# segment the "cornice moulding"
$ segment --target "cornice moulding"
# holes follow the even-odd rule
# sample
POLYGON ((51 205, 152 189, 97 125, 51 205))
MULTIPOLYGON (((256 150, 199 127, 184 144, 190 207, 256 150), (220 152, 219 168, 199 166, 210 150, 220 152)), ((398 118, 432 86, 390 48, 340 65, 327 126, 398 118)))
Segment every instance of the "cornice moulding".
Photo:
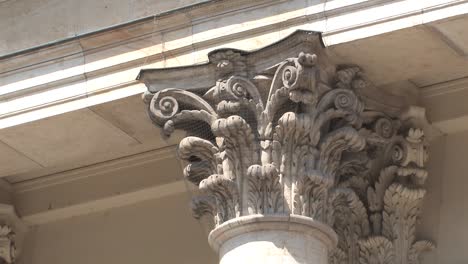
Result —
POLYGON ((464 77, 466 78, 462 78, 445 82, 428 86, 424 87, 421 87, 420 93, 422 98, 427 98, 454 93, 466 90, 468 89, 468 77, 464 77))
POLYGON ((96 213, 112 209, 131 205, 147 201, 158 199, 169 196, 183 193, 187 191, 187 184, 181 180, 170 183, 144 188, 133 192, 120 194, 111 195, 107 197, 99 199, 70 205, 65 207, 30 213, 29 212, 21 217, 22 221, 29 226, 36 226, 80 216, 96 213))
POLYGON ((176 153, 174 145, 159 149, 81 168, 45 176, 35 179, 13 184, 15 204, 22 220, 29 226, 40 225, 61 220, 134 204, 150 200, 158 199, 168 196, 180 194, 187 191, 189 187, 178 175, 178 171, 172 171, 172 168, 178 168, 171 165, 171 178, 161 174, 154 174, 153 169, 158 168, 163 162, 173 164, 176 159, 176 153), (71 193, 64 198, 64 193, 71 193), (145 171, 141 168, 151 168, 145 171), (164 176, 159 179, 157 175, 164 176), (135 173, 129 173, 134 169, 135 173), (89 191, 90 187, 93 191, 89 191))
MULTIPOLYGON (((65 61, 96 56, 102 52, 147 38, 147 42, 151 44, 153 36, 161 36, 162 40, 155 40, 155 46, 164 43, 164 48, 155 48, 143 55, 137 54, 124 58, 98 64, 93 66, 86 62, 78 71, 62 72, 56 76, 45 76, 40 80, 31 79, 21 84, 15 83, 11 91, 1 96, 6 107, 2 112, 0 127, 7 127, 50 116, 54 113, 62 113, 140 93, 138 85, 131 85, 132 78, 123 76, 132 76, 125 71, 135 71, 149 63, 158 63, 209 47, 226 44, 238 39, 247 38, 253 34, 265 34, 274 32, 281 28, 280 35, 285 35, 298 28, 312 29, 323 31, 325 45, 334 45, 399 29, 414 26, 449 17, 459 14, 468 1, 461 0, 440 4, 445 1, 427 3, 413 0, 399 1, 375 1, 333 1, 313 6, 306 6, 294 12, 265 15, 267 20, 233 29, 227 34, 220 29, 209 30, 210 23, 227 15, 242 14, 247 10, 261 12, 271 6, 284 5, 285 1, 262 1, 261 3, 249 1, 234 1, 230 2, 220 1, 223 5, 208 3, 189 10, 181 10, 158 17, 158 28, 154 27, 150 19, 133 24, 117 27, 110 30, 84 36, 23 54, 8 57, 0 61, 4 71, 3 76, 23 74, 34 68, 40 68, 57 63, 53 58, 58 58, 65 61), (113 74, 122 75, 126 81, 107 86, 100 86, 95 89, 109 92, 109 100, 104 96, 98 97, 86 87, 95 80, 113 74), (193 34, 188 43, 176 39, 173 44, 164 42, 165 35, 191 27, 193 34), (119 31, 124 31, 129 38, 103 42, 90 40, 119 31), (29 97, 68 89, 68 92, 61 92, 56 100, 54 95, 40 98, 50 98, 37 105, 37 100, 22 100, 29 97), (344 27, 341 21, 347 17, 353 18, 353 14, 369 20, 347 19, 355 24, 344 27), (388 14, 385 19, 373 19, 365 14, 377 13, 388 14), (36 61, 31 66, 30 61, 36 61), (197 32, 192 30, 198 27, 197 32), (398 13, 385 12, 385 10, 398 13)), ((3 87, 3 92, 9 87, 3 87)))
POLYGON ((169 158, 176 158, 175 146, 171 146, 129 156, 84 167, 67 171, 44 176, 34 179, 12 184, 12 187, 15 193, 19 194, 30 191, 43 189, 52 186, 76 181, 80 181, 89 177, 98 176, 107 173, 117 171, 123 168, 133 167, 169 158))
POLYGON ((429 112, 433 127, 439 130, 439 134, 453 134, 468 130, 467 120, 468 118, 468 112, 465 106, 466 102, 462 99, 466 97, 468 90, 468 77, 454 80, 420 88, 420 94, 423 104, 432 111, 429 112))
MULTIPOLYGON (((131 42, 131 40, 141 38, 159 32, 171 31, 189 25, 194 25, 218 18, 222 18, 227 13, 234 14, 270 6, 270 5, 287 2, 284 0, 279 1, 265 0, 253 2, 244 0, 236 1, 211 0, 190 6, 184 7, 159 14, 151 16, 108 28, 51 43, 6 55, 0 57, 0 61, 24 56, 28 56, 42 50, 55 49, 73 42, 108 34, 114 31, 127 30, 131 37, 117 42, 112 42, 106 45, 100 45, 90 46, 82 52, 95 52, 105 48, 109 48, 114 46, 131 42), (151 30, 154 27, 148 26, 141 26, 148 31, 135 30, 134 28, 143 25, 153 25, 155 20, 159 22, 157 31, 151 30), (132 31, 139 32, 137 35, 132 34, 132 31)), ((447 8, 457 7, 457 5, 462 5, 468 2, 467 0, 440 1, 433 1, 430 3, 420 2, 412 0, 369 0, 365 1, 347 1, 342 3, 339 1, 334 1, 319 3, 320 8, 310 6, 309 9, 315 10, 280 23, 294 24, 314 20, 319 20, 323 18, 338 17, 342 15, 371 8, 379 8, 389 4, 406 5, 405 12, 366 23, 362 23, 337 29, 328 30, 324 33, 324 37, 338 33, 376 24, 383 23, 403 18, 432 12, 447 8)), ((425 23, 446 18, 438 16, 433 18, 429 18, 421 22, 425 23)), ((80 54, 81 52, 75 52, 73 53, 63 53, 60 58, 80 54)), ((53 60, 49 60, 41 63, 51 62, 53 60)), ((459 16, 464 13, 458 13, 459 16)), ((272 25, 274 28, 278 25, 272 25)))
MULTIPOLYGON (((245 0, 236 1, 216 0, 209 0, 204 2, 180 8, 122 24, 113 26, 108 28, 61 40, 10 54, 0 56, 0 61, 6 59, 22 56, 27 56, 32 53, 37 51, 54 48, 77 40, 96 37, 100 35, 104 35, 112 31, 126 29, 131 33, 132 29, 141 25, 153 25, 156 19, 160 26, 159 31, 166 31, 175 29, 188 24, 192 25, 221 17, 228 13, 232 13, 243 12, 275 4, 287 2, 284 0, 277 1, 271 0, 262 0, 253 2, 245 0)), ((355 1, 350 3, 340 4, 323 3, 324 8, 320 8, 324 17, 326 12, 333 16, 345 12, 354 11, 362 8, 379 5, 392 2, 394 0, 369 0, 365 1, 355 1)), ((154 33, 156 31, 136 31, 141 33, 133 36, 125 40, 130 40, 133 38, 138 38, 148 34, 154 33)), ((88 48, 91 50, 104 47, 99 45, 88 48)), ((145 28, 151 28, 153 27, 142 26, 145 28)))

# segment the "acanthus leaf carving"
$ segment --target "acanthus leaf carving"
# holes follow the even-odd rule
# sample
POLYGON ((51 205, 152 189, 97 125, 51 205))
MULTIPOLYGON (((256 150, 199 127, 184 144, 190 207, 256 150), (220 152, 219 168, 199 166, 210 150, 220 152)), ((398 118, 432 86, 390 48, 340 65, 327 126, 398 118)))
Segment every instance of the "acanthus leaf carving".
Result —
POLYGON ((6 225, 0 225, 0 262, 2 262, 10 264, 15 263, 17 253, 16 242, 15 244, 16 235, 11 226, 4 224, 6 225))
POLYGON ((202 91, 192 92, 174 89, 167 89, 146 96, 151 119, 168 135, 176 128, 186 129, 189 136, 182 140, 179 147, 179 157, 187 164, 184 170, 185 177, 200 188, 200 193, 192 202, 195 217, 199 218, 205 214, 212 216, 216 227, 229 220, 243 215, 262 214, 302 215, 331 226, 339 236, 338 247, 330 255, 330 263, 408 263, 416 263, 420 253, 433 247, 432 242, 415 240, 415 229, 425 191, 422 186, 428 174, 424 167, 427 157, 427 147, 422 129, 407 121, 408 117, 402 117, 368 108, 360 94, 369 84, 358 66, 335 66, 334 76, 328 76, 316 54, 302 52, 296 57, 283 60, 259 75, 263 83, 261 87, 269 87, 269 91, 259 90, 243 52, 222 50, 210 54, 210 60, 218 70, 216 83, 202 91))
POLYGON ((359 264, 374 264, 376 263, 381 264, 390 264, 395 263, 395 257, 393 245, 390 240, 385 237, 381 236, 375 236, 368 238, 358 242, 359 248, 359 264))
POLYGON ((283 208, 283 197, 282 188, 280 182, 279 174, 275 166, 269 164, 264 166, 256 165, 250 166, 248 170, 249 188, 249 213, 254 214, 273 214, 282 212, 283 208))
POLYGON ((184 176, 191 182, 198 185, 205 178, 210 175, 219 173, 218 168, 218 161, 217 163, 219 149, 210 142, 210 141, 197 137, 190 136, 183 139, 179 144, 178 153, 179 158, 183 160, 190 162, 184 169, 184 176))
MULTIPOLYGON (((363 237, 367 237, 370 233, 369 221, 368 219, 367 210, 362 202, 356 194, 356 193, 349 189, 334 189, 331 199, 333 210, 333 223, 331 223, 335 231, 341 239, 339 240, 337 249, 332 254, 342 255, 344 253, 346 257, 346 263, 359 263, 359 242, 363 237)), ((333 263, 344 263, 342 262, 330 262, 333 263)))

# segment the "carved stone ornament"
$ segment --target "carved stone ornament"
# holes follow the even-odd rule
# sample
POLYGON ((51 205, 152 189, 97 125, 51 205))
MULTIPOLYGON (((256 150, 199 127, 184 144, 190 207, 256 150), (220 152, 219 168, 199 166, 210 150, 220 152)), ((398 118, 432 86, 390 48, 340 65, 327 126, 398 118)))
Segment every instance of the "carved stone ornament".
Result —
POLYGON ((16 214, 14 207, 12 205, 0 203, 0 264, 11 264, 15 263, 19 253, 18 247, 19 249, 27 231, 27 227, 23 222, 16 214))
POLYGON ((15 234, 11 227, 8 225, 0 225, 0 263, 14 263, 16 256, 15 234))
POLYGON ((144 97, 152 121, 162 129, 164 136, 168 136, 176 129, 184 129, 187 133, 178 146, 179 158, 185 162, 184 176, 200 188, 192 203, 194 215, 197 219, 207 214, 213 218, 215 228, 232 219, 250 215, 303 216, 331 227, 338 236, 338 243, 329 255, 329 263, 416 264, 421 253, 434 247, 430 241, 416 240, 415 233, 425 191, 422 186, 428 174, 424 167, 428 157, 427 146, 423 131, 424 109, 389 103, 399 101, 381 93, 368 82, 358 66, 334 65, 321 44, 319 33, 299 31, 282 41, 260 50, 251 53, 229 49, 209 53, 210 62, 204 65, 166 70, 143 70, 138 77, 149 87, 144 97), (158 84, 165 85, 176 88, 163 89, 158 84))

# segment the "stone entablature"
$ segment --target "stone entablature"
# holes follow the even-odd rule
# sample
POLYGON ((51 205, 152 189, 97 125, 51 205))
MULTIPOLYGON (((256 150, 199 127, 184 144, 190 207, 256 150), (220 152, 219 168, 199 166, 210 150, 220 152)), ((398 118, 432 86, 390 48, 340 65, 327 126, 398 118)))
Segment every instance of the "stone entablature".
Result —
MULTIPOLYGON (((254 49, 274 42, 298 28, 323 32, 327 46, 337 48, 353 41, 373 37, 384 38, 384 43, 400 37, 387 34, 404 28, 435 26, 436 22, 466 13, 466 2, 442 0, 424 1, 417 0, 317 1, 292 0, 288 1, 263 0, 253 1, 244 0, 226 1, 206 1, 203 5, 188 6, 162 14, 155 14, 143 20, 90 33, 69 38, 17 53, 0 56, 0 83, 2 103, 0 107, 0 128, 5 128, 101 104, 139 94, 146 88, 134 82, 134 77, 142 67, 171 67, 205 62, 207 50, 217 46, 241 46, 245 49, 254 49), (256 35, 251 38, 252 32, 256 35)), ((419 41, 412 41, 403 47, 393 44, 395 56, 405 56, 405 50, 412 50, 409 46, 422 53, 414 54, 413 59, 434 51, 432 46, 422 46, 419 41)), ((393 70, 391 75, 403 79, 416 78, 418 73, 427 71, 426 63, 413 64, 411 71, 406 74, 393 70)), ((37 34, 23 39, 14 27, 4 27, 20 40, 36 40, 37 34)), ((417 31, 410 31, 414 39, 426 39, 417 31)), ((116 5, 111 9, 106 12, 121 12, 121 5, 116 5)), ((43 11, 54 12, 45 8, 36 15, 27 19, 38 19, 43 11)), ((10 39, 11 49, 19 48, 18 42, 10 39)), ((445 64, 437 67, 438 72, 448 68, 445 64)), ((374 73, 376 77, 387 76, 380 72, 374 73)), ((446 39, 447 43, 455 43, 457 39, 446 39)), ((49 29, 52 36, 57 36, 55 30, 49 29)), ((19 23, 23 27, 31 23, 19 23)), ((67 6, 65 1, 58 6, 67 6)), ((46 29, 40 35, 48 34, 46 29)), ((10 1, 13 7, 17 2, 10 1)), ((376 67, 372 64, 366 67, 376 67)))
MULTIPOLYGON (((187 164, 184 170, 185 178, 200 188, 192 203, 195 216, 212 215, 214 229, 210 235, 210 244, 217 250, 224 243, 232 243, 230 235, 219 235, 220 229, 227 230, 243 221, 250 218, 268 219, 276 217, 290 219, 303 217, 319 225, 314 227, 329 238, 319 240, 330 250, 329 263, 417 263, 420 252, 433 248, 433 243, 426 241, 418 241, 414 235, 425 191, 422 186, 427 176, 424 166, 428 156, 423 130, 425 122, 423 109, 411 106, 390 105, 395 99, 376 90, 367 80, 357 65, 333 65, 321 43, 319 34, 299 31, 282 41, 264 49, 250 53, 231 49, 218 50, 209 54, 210 63, 198 66, 161 70, 143 70, 138 78, 147 84, 148 90, 144 97, 151 118, 156 125, 162 127, 164 136, 168 136, 176 129, 185 129, 188 135, 179 143, 179 157, 187 164), (178 78, 183 89, 159 89, 168 82, 163 78, 178 78), (335 235, 338 242, 334 248, 335 235)), ((242 232, 263 231, 269 229, 259 224, 242 232)), ((221 253, 221 263, 229 263, 228 254, 221 253)), ((320 243, 310 242, 320 248, 320 243)))

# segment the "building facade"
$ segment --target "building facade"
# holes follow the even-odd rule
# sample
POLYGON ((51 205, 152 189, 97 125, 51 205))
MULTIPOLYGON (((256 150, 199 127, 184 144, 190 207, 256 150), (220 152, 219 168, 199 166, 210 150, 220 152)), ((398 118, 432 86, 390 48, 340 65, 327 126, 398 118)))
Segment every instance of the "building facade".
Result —
POLYGON ((0 142, 1 168, 0 258, 6 263, 50 264, 116 263, 467 263, 468 221, 465 190, 468 146, 468 93, 468 0, 364 0, 154 1, 134 0, 102 1, 0 0, 0 142))

